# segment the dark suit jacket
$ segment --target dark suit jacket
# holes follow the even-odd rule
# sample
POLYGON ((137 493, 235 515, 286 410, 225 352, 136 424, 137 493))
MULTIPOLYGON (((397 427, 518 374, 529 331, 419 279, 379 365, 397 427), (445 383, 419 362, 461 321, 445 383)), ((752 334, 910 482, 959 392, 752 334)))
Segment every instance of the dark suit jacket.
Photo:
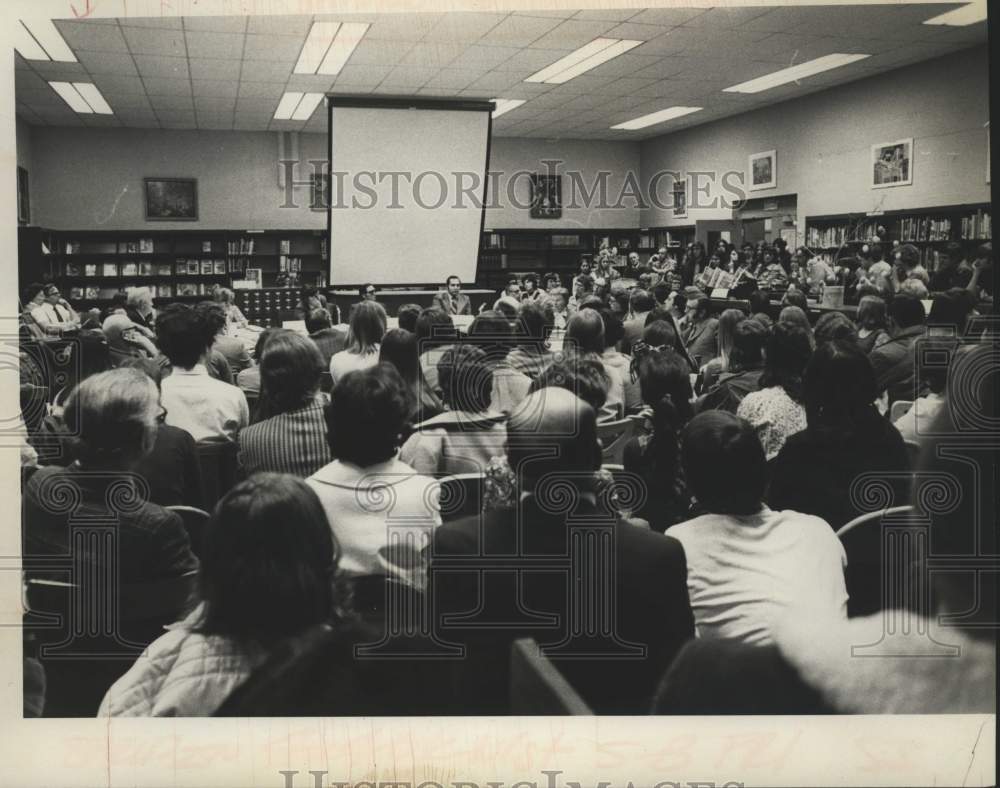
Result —
POLYGON ((925 327, 921 325, 902 330, 897 336, 873 350, 869 356, 875 371, 879 392, 888 391, 890 404, 898 399, 907 400, 915 400, 920 394, 915 373, 915 347, 917 340, 925 334, 925 327))
POLYGON ((698 365, 703 365, 718 355, 718 320, 712 317, 686 328, 684 332, 684 343, 689 354, 698 365))
POLYGON ((676 539, 616 520, 585 498, 574 506, 569 517, 543 510, 531 495, 517 509, 492 511, 446 524, 435 531, 430 570, 436 626, 440 639, 464 644, 469 651, 459 666, 463 714, 504 713, 507 709, 510 643, 518 637, 530 637, 554 650, 547 655, 597 713, 646 713, 654 688, 683 642, 693 636, 693 618, 686 585, 686 565, 683 549, 676 539), (570 546, 594 528, 605 541, 607 566, 613 567, 611 577, 599 577, 582 567, 583 587, 596 590, 614 606, 603 614, 593 612, 593 597, 571 592, 581 586, 571 577, 570 546), (615 637, 575 636, 566 644, 574 611, 583 608, 598 617, 615 637), (448 615, 463 614, 465 622, 446 621, 448 615))
POLYGON ((626 354, 631 353, 632 348, 642 337, 645 327, 646 314, 638 318, 633 318, 624 322, 624 335, 620 345, 620 351, 626 354))
POLYGON ((442 310, 450 315, 471 315, 471 304, 469 298, 465 294, 460 293, 454 298, 446 291, 440 291, 433 297, 433 306, 442 310))
POLYGON ((329 368, 330 360, 332 355, 343 350, 345 346, 347 330, 346 326, 341 326, 322 329, 310 335, 310 339, 312 339, 319 349, 324 361, 324 368, 329 368))

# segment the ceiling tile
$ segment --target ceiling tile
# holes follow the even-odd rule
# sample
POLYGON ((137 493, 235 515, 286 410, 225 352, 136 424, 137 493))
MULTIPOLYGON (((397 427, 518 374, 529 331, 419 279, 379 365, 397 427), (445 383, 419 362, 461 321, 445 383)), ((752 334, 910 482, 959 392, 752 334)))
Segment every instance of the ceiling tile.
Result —
POLYGON ((185 35, 189 57, 217 58, 238 60, 242 58, 244 38, 243 34, 212 32, 193 32, 187 31, 185 35))
POLYGON ((130 51, 136 54, 183 57, 187 56, 184 40, 184 34, 180 31, 126 27, 122 29, 130 51))
POLYGON ((192 79, 207 80, 238 80, 241 72, 241 60, 226 60, 190 57, 189 61, 192 79))
POLYGON ((619 22, 623 22, 639 13, 640 9, 634 8, 625 8, 623 9, 612 9, 582 10, 577 12, 574 16, 575 19, 586 20, 595 20, 619 22))
POLYGON ((238 131, 266 131, 271 118, 246 117, 237 115, 234 117, 232 129, 238 131))
POLYGON ((412 88, 421 87, 438 72, 438 69, 407 66, 398 66, 385 78, 379 87, 392 88, 412 88))
POLYGON ((649 24, 640 24, 629 22, 612 27, 603 35, 613 38, 648 41, 668 31, 670 28, 666 26, 649 24))
POLYGON ((438 42, 416 43, 400 60, 400 65, 406 65, 441 68, 447 66, 465 51, 468 45, 438 42))
POLYGON ((196 96, 194 100, 194 107, 199 116, 203 113, 222 113, 227 112, 231 114, 235 109, 236 97, 231 97, 225 98, 219 97, 196 96))
POLYGON ((303 15, 255 15, 249 17, 247 29, 247 34, 257 34, 267 36, 288 36, 299 37, 299 41, 304 41, 305 37, 310 29, 312 22, 310 17, 303 15))
POLYGON ((474 80, 469 84, 464 87, 466 87, 496 92, 506 92, 510 94, 509 96, 501 96, 499 97, 519 98, 518 91, 522 80, 516 76, 508 72, 490 72, 474 80))
POLYGON ((392 70, 392 66, 384 66, 368 65, 364 66, 348 65, 341 69, 336 78, 336 84, 341 84, 359 86, 367 85, 373 87, 379 84, 392 70))
POLYGON ((336 77, 329 75, 298 75, 292 74, 284 89, 290 91, 313 92, 326 92, 334 83, 336 77))
POLYGON ((185 57, 172 57, 137 55, 133 57, 141 77, 181 79, 189 79, 188 61, 185 57))
POLYGON ((103 52, 128 52, 126 44, 119 27, 110 25, 94 25, 62 20, 54 20, 55 25, 68 45, 78 54, 80 50, 103 52))
POLYGON ((606 21, 566 20, 545 35, 532 42, 531 47, 541 49, 568 50, 574 50, 605 34, 609 30, 615 27, 615 23, 606 21))
POLYGON ((235 110, 237 114, 252 115, 273 115, 274 112, 280 100, 281 92, 279 91, 273 97, 265 98, 251 98, 240 96, 237 100, 235 110))
POLYGON ((247 35, 243 56, 244 60, 265 61, 274 61, 296 63, 305 40, 305 34, 301 36, 269 35, 247 35))
POLYGON ((637 72, 660 63, 664 58, 658 55, 642 55, 629 52, 612 59, 586 72, 592 76, 605 77, 637 76, 637 72))
POLYGON ((15 58, 15 70, 23 70, 30 71, 31 67, 29 63, 15 50, 14 54, 15 58))
POLYGON ((479 67, 494 68, 516 56, 520 58, 523 53, 518 48, 510 47, 473 45, 468 48, 449 65, 454 68, 472 68, 479 67))
POLYGON ((658 8, 645 10, 628 19, 630 23, 651 24, 671 26, 684 24, 691 19, 705 13, 706 9, 702 8, 658 8))
POLYGON ((76 51, 77 59, 82 63, 89 73, 93 75, 102 74, 125 75, 138 75, 132 55, 125 53, 107 53, 84 51, 76 51))
POLYGON ((531 16, 545 18, 556 18, 567 19, 573 17, 576 12, 576 9, 564 10, 553 10, 531 9, 523 11, 515 11, 513 15, 522 16, 531 16))
POLYGON ((329 92, 341 94, 351 94, 364 95, 372 92, 377 85, 354 85, 346 83, 341 83, 338 81, 329 92))
POLYGON ((192 128, 195 124, 195 113, 192 111, 157 111, 157 115, 162 124, 166 127, 170 126, 175 127, 181 126, 187 128, 192 128))
POLYGON ((351 65, 398 65, 403 57, 414 44, 404 41, 370 40, 366 37, 356 47, 348 62, 351 65))
POLYGON ((458 90, 468 87, 480 77, 479 71, 472 71, 456 69, 443 69, 425 83, 425 88, 438 88, 458 90))
POLYGON ((258 99, 265 98, 270 99, 273 97, 276 102, 283 92, 284 83, 265 83, 241 81, 238 87, 238 97, 240 100, 247 99, 258 99))
POLYGON ((417 14, 388 14, 378 16, 365 35, 364 41, 392 41, 415 42, 420 40, 436 26, 443 18, 445 14, 437 13, 417 14))
POLYGON ((33 71, 22 71, 15 73, 15 89, 18 94, 28 91, 50 91, 47 81, 33 71))
POLYGON ((494 27, 479 40, 478 44, 514 47, 524 47, 529 45, 561 23, 559 18, 542 18, 511 15, 494 27))
POLYGON ((248 16, 223 16, 219 17, 199 16, 188 16, 183 18, 183 24, 185 31, 203 31, 233 33, 243 33, 247 26, 248 16))
POLYGON ((206 112, 198 111, 196 114, 198 128, 204 129, 225 130, 229 130, 233 128, 233 112, 206 112))
POLYGON ((193 99, 189 96, 154 95, 149 97, 149 101, 152 108, 158 114, 162 111, 174 111, 178 110, 189 111, 193 111, 194 106, 193 99))
POLYGON ((284 84, 291 74, 294 65, 290 63, 254 61, 244 61, 242 66, 241 79, 251 82, 275 82, 284 84))
POLYGON ((194 79, 192 82, 194 96, 217 97, 229 97, 234 98, 237 96, 239 84, 237 81, 228 79, 220 80, 204 80, 194 79))
POLYGON ((134 110, 145 110, 150 111, 151 106, 148 97, 144 94, 121 94, 109 93, 102 90, 102 93, 109 104, 116 112, 127 109, 134 110))
POLYGON ((182 79, 144 78, 143 81, 146 87, 147 93, 151 96, 190 96, 192 92, 190 79, 182 79))
POLYGON ((142 81, 138 77, 110 75, 101 74, 95 78, 95 82, 103 93, 107 94, 111 93, 122 94, 137 94, 144 95, 146 89, 142 81))
POLYGON ((457 12, 446 15, 425 34, 423 41, 437 41, 473 43, 499 24, 506 16, 501 14, 457 12))
POLYGON ((606 90, 608 85, 616 79, 612 77, 596 77, 589 74, 584 74, 568 81, 560 86, 562 92, 567 94, 578 93, 600 93, 606 90))
POLYGON ((178 17, 127 17, 120 17, 118 21, 124 27, 145 28, 182 30, 182 20, 178 17))
POLYGON ((565 50, 549 50, 529 48, 515 52, 515 56, 495 65, 496 70, 521 71, 527 69, 532 73, 545 67, 557 61, 566 55, 565 50))
POLYGON ((758 6, 745 8, 731 7, 718 7, 709 9, 704 13, 693 17, 682 24, 687 27, 707 27, 715 29, 735 29, 743 27, 749 22, 767 13, 770 9, 758 6))
POLYGON ((34 61, 32 65, 34 71, 47 80, 58 80, 69 81, 78 80, 82 77, 86 77, 87 73, 85 68, 81 63, 47 62, 34 61))

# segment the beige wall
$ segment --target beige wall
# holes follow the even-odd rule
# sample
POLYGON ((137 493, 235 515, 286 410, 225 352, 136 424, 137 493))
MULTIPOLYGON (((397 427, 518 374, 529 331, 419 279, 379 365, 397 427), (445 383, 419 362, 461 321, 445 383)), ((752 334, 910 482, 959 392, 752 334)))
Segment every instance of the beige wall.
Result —
MULTIPOLYGON (((986 133, 983 127, 989 117, 987 48, 982 46, 806 96, 799 99, 645 141, 641 144, 641 169, 646 180, 657 170, 746 170, 749 154, 775 149, 777 154, 777 185, 773 190, 749 192, 751 198, 797 193, 800 231, 804 226, 804 216, 900 209, 990 201, 990 188, 986 181, 986 133), (914 141, 913 183, 909 186, 870 189, 869 157, 872 144, 913 137, 914 141)), ((718 209, 689 210, 688 218, 673 220, 667 211, 652 208, 642 212, 642 227, 692 223, 697 219, 728 218, 732 212, 718 209)))

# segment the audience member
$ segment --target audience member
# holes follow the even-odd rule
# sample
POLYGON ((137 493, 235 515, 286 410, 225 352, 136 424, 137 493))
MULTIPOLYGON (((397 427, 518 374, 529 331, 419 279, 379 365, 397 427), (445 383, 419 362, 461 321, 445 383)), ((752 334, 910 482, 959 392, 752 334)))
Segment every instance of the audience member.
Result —
POLYGON ((306 329, 310 339, 315 343, 320 352, 324 370, 329 370, 332 356, 344 349, 348 330, 346 326, 339 325, 339 310, 334 303, 333 308, 337 315, 338 326, 334 324, 334 320, 330 311, 322 307, 310 311, 305 319, 306 329))
POLYGON ((914 401, 907 411, 892 423, 905 441, 920 442, 922 437, 929 433, 945 401, 949 365, 944 361, 952 358, 959 348, 958 339, 945 336, 935 336, 920 340, 916 350, 917 378, 924 393, 914 401))
POLYGON ((397 311, 397 327, 412 333, 416 333, 416 324, 422 309, 419 305, 410 303, 401 305, 397 311))
POLYGON ((483 350, 486 355, 486 361, 491 367, 493 375, 493 390, 491 394, 491 404, 494 410, 509 414, 514 408, 527 394, 532 381, 530 377, 510 366, 507 361, 507 357, 512 347, 512 334, 510 322, 500 314, 490 310, 480 313, 473 321, 469 328, 468 337, 469 342, 483 350))
POLYGON ((438 398, 444 399, 438 380, 438 364, 444 353, 458 340, 452 317, 440 309, 429 308, 422 311, 417 321, 415 334, 417 339, 420 363, 422 371, 427 383, 438 398))
POLYGON ((927 318, 928 334, 961 337, 966 335, 969 328, 969 322, 975 310, 975 299, 968 290, 960 288, 953 288, 935 295, 927 318))
POLYGON ((747 319, 746 314, 740 309, 731 308, 723 311, 719 316, 717 333, 718 341, 718 356, 706 362, 699 371, 699 379, 697 383, 698 393, 706 392, 716 384, 720 375, 730 371, 730 359, 732 352, 735 330, 738 324, 747 319))
POLYGON ((795 326, 805 332, 810 341, 810 346, 814 348, 816 344, 815 337, 812 326, 807 315, 807 311, 796 305, 790 305, 782 308, 779 314, 779 323, 788 323, 795 326))
POLYGON ((251 360, 248 352, 242 340, 227 333, 226 313, 222 305, 213 301, 205 301, 196 305, 195 309, 201 312, 206 325, 212 326, 215 332, 211 349, 224 357, 230 371, 230 378, 224 382, 233 383, 233 377, 240 371, 250 366, 251 360))
MULTIPOLYGON (((567 325, 566 336, 564 343, 564 352, 576 353, 591 356, 600 363, 605 348, 604 327, 600 312, 592 309, 583 309, 573 315, 567 325)), ((604 405, 599 412, 599 421, 614 421, 624 417, 625 389, 624 377, 618 369, 605 367, 605 371, 610 382, 604 405)))
POLYGON ((881 297, 873 295, 866 295, 860 298, 857 312, 856 321, 858 328, 858 347, 868 355, 875 349, 890 339, 888 319, 886 311, 886 303, 881 297))
POLYGON ((630 354, 633 344, 641 338, 645 325, 645 318, 653 310, 656 305, 655 301, 651 294, 643 290, 635 289, 631 293, 629 301, 630 309, 630 317, 624 321, 624 336, 621 342, 620 349, 623 353, 630 354))
POLYGON ((513 340, 517 343, 505 359, 508 366, 532 379, 536 378, 551 360, 551 355, 546 346, 547 339, 554 326, 554 314, 551 305, 531 302, 521 304, 518 312, 513 340))
POLYGON ((413 425, 435 416, 443 411, 443 403, 427 383, 420 365, 416 335, 404 329, 398 328, 387 331, 382 340, 379 355, 379 363, 390 363, 400 375, 404 382, 410 395, 409 423, 413 425))
POLYGON ((143 326, 152 333, 155 325, 155 312, 152 293, 150 287, 134 287, 127 289, 125 309, 126 314, 133 323, 143 326))
POLYGON ((926 313, 920 300, 904 294, 898 294, 891 300, 890 313, 897 330, 893 338, 873 350, 869 356, 875 373, 878 394, 887 393, 890 406, 896 399, 913 400, 922 393, 918 389, 914 373, 915 367, 914 350, 917 340, 925 334, 926 313))
POLYGON ((554 327, 563 331, 570 316, 569 306, 569 291, 561 286, 549 291, 550 301, 553 307, 554 327))
POLYGON ((290 330, 274 327, 270 327, 265 329, 258 334, 253 353, 253 363, 237 375, 235 384, 248 395, 258 396, 260 391, 260 370, 259 365, 266 342, 276 333, 290 330))
POLYGON ((709 316, 709 300, 702 291, 690 285, 684 289, 685 304, 684 323, 682 327, 682 338, 687 350, 695 364, 699 366, 715 358, 718 354, 718 319, 709 316))
POLYGON ((30 314, 34 324, 43 336, 58 336, 78 330, 81 323, 80 317, 62 296, 57 285, 51 283, 44 286, 42 291, 43 300, 30 308, 30 314))
POLYGON ((236 303, 235 294, 233 290, 224 287, 217 289, 214 293, 214 300, 222 307, 225 317, 225 329, 227 333, 234 327, 239 328, 246 328, 249 324, 249 322, 236 303))
POLYGON ((767 292, 761 290, 757 290, 749 295, 749 308, 750 316, 755 319, 763 325, 769 330, 772 328, 774 322, 770 315, 770 299, 767 292))
POLYGON ((331 357, 329 370, 335 384, 350 371, 366 369, 378 363, 379 347, 386 330, 386 314, 384 308, 374 298, 356 304, 351 316, 344 349, 331 357))
MULTIPOLYGON (((616 349, 622 342, 624 335, 624 325, 619 316, 607 309, 601 309, 600 313, 604 326, 604 341, 605 347, 600 359, 605 367, 615 369, 622 378, 624 385, 624 411, 626 415, 638 412, 642 406, 642 396, 638 380, 633 378, 631 371, 633 361, 632 357, 616 349)), ((641 333, 636 341, 641 341, 641 333)))
POLYGON ((744 397, 750 392, 758 390, 760 378, 763 372, 763 349, 768 336, 767 330, 755 320, 747 319, 738 324, 734 332, 734 340, 729 362, 729 372, 721 374, 715 386, 699 398, 696 404, 696 411, 715 409, 723 410, 735 413, 744 397))
POLYGON ((814 340, 816 345, 831 341, 841 341, 858 344, 859 340, 857 328, 853 322, 843 313, 836 311, 823 313, 817 320, 814 329, 814 340))

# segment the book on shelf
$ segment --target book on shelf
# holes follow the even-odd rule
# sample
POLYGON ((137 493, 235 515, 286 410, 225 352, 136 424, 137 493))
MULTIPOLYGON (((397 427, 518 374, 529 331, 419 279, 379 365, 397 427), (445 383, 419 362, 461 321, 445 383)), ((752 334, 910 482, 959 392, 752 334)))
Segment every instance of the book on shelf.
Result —
POLYGON ((153 253, 154 249, 153 238, 141 238, 139 241, 139 247, 138 252, 144 254, 153 253))
POLYGON ((115 287, 104 287, 98 289, 98 298, 109 300, 113 298, 116 294, 120 292, 119 288, 115 287))
POLYGON ((73 263, 65 263, 65 276, 70 277, 76 277, 81 275, 81 269, 80 265, 73 263))
POLYGON ((201 268, 198 260, 190 260, 186 262, 187 275, 197 275, 201 272, 201 268))
POLYGON ((157 296, 163 298, 168 298, 173 297, 173 289, 172 285, 168 284, 160 284, 156 289, 157 296))
POLYGON ((98 292, 98 288, 94 287, 86 287, 84 293, 84 298, 88 300, 95 300, 99 298, 98 292))
POLYGON ((288 270, 288 258, 284 255, 279 256, 279 263, 278 268, 279 272, 284 272, 288 270))
POLYGON ((138 265, 134 262, 124 262, 121 266, 121 275, 124 277, 134 277, 138 275, 138 265))
POLYGON ((198 288, 196 283, 178 283, 176 292, 178 296, 193 296, 198 295, 198 288))
POLYGON ((213 269, 213 273, 216 275, 223 275, 227 274, 225 260, 217 259, 212 261, 213 269))
POLYGON ((962 217, 960 226, 961 228, 961 238, 964 240, 989 240, 992 238, 991 225, 991 212, 981 209, 962 217))
POLYGON ((71 287, 69 290, 69 298, 72 300, 79 300, 84 298, 85 289, 81 287, 71 287))
POLYGON ((173 270, 171 265, 168 263, 164 263, 156 265, 156 276, 168 276, 172 275, 173 270))
POLYGON ((187 275, 188 271, 186 261, 182 260, 177 260, 175 264, 175 271, 176 275, 187 275))
POLYGON ((101 276, 106 277, 114 277, 118 276, 118 267, 116 263, 103 263, 101 269, 101 276))
POLYGON ((212 260, 203 260, 200 264, 200 273, 203 275, 212 275, 214 268, 212 260))
POLYGON ((290 240, 280 240, 279 245, 279 254, 286 255, 290 254, 290 240))
POLYGON ((137 275, 143 277, 148 277, 153 275, 153 267, 152 263, 146 262, 138 262, 138 268, 137 275))
POLYGON ((201 248, 203 253, 212 253, 212 241, 202 241, 201 248))
POLYGON ((98 269, 97 264, 85 264, 83 267, 83 275, 87 277, 96 277, 98 274, 98 269))
MULTIPOLYGON (((135 254, 139 253, 139 246, 138 242, 130 241, 126 243, 124 252, 127 254, 135 254)), ((121 252, 121 244, 119 244, 119 252, 121 252)))

